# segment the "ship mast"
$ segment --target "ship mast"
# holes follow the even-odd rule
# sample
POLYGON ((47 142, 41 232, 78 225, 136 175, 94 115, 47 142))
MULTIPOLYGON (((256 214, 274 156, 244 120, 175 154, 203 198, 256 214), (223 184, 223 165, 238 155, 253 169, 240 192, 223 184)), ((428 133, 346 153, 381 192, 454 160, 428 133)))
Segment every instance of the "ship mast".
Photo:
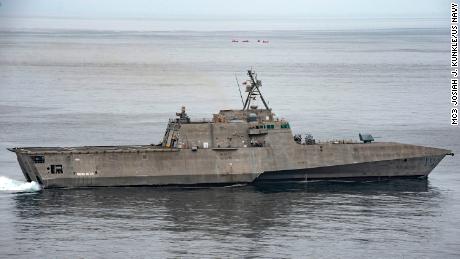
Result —
POLYGON ((257 80, 257 74, 251 70, 248 70, 247 73, 249 77, 249 80, 245 82, 247 95, 246 99, 243 106, 243 110, 249 110, 250 106, 251 100, 255 100, 258 95, 259 97, 262 101, 264 105, 267 110, 270 110, 261 92, 260 93, 260 88, 262 84, 261 80, 257 80))

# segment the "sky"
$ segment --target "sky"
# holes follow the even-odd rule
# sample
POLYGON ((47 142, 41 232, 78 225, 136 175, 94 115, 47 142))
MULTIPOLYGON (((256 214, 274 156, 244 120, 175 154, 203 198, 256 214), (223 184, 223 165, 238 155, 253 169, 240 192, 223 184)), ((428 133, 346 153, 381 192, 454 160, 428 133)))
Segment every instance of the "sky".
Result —
POLYGON ((434 28, 447 27, 450 13, 450 0, 329 0, 325 1, 315 0, 151 0, 0 0, 0 30, 69 30, 165 31, 174 30, 206 30, 210 31, 235 30, 289 30, 366 29, 409 28, 434 28))
POLYGON ((217 18, 222 17, 226 18, 239 17, 255 18, 276 17, 298 17, 302 18, 309 17, 348 17, 352 18, 369 17, 405 17, 428 18, 442 18, 449 14, 450 0, 330 0, 326 1, 314 0, 229 0, 225 1, 213 0, 71 0, 0 0, 0 16, 17 17, 68 17, 91 18, 207 18, 217 18))

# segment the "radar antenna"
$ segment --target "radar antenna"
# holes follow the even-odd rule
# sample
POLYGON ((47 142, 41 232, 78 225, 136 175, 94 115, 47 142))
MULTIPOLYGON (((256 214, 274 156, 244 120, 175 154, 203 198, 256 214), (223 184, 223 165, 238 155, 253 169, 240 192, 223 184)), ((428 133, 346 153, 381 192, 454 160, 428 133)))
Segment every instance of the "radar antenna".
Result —
POLYGON ((235 73, 235 77, 239 92, 242 103, 244 106, 244 103, 242 94, 241 89, 239 84, 238 79, 235 73))
POLYGON ((267 110, 270 110, 261 92, 260 93, 260 88, 262 85, 262 81, 257 79, 257 74, 251 70, 248 70, 247 73, 250 79, 243 83, 246 87, 247 96, 243 106, 243 110, 249 110, 250 106, 251 100, 256 100, 257 95, 260 99, 261 99, 264 105, 267 110))

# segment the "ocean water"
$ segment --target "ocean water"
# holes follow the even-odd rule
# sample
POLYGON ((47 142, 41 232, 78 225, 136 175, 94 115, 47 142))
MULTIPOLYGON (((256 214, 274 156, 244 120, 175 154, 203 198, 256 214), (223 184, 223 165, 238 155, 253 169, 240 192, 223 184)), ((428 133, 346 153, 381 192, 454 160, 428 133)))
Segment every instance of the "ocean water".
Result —
POLYGON ((313 182, 293 184, 215 188, 119 188, 40 190, 35 183, 25 183, 14 154, 7 151, 6 147, 138 144, 159 143, 168 120, 184 104, 193 119, 210 117, 220 109, 242 107, 234 76, 241 80, 245 79, 245 70, 253 67, 263 82, 262 89, 270 106, 278 116, 289 120, 294 133, 311 133, 316 139, 358 139, 358 132, 370 132, 379 141, 395 141, 450 149, 458 155, 460 143, 459 128, 450 127, 450 103, 449 30, 441 28, 316 30, 312 29, 237 31, 119 31, 97 30, 1 30, 0 36, 0 257, 57 257, 71 258, 116 257, 286 257, 307 258, 460 258, 460 162, 457 156, 445 158, 427 179, 374 182, 313 182), (247 43, 231 43, 233 39, 251 41, 247 43), (269 40, 267 45, 256 40, 269 40))

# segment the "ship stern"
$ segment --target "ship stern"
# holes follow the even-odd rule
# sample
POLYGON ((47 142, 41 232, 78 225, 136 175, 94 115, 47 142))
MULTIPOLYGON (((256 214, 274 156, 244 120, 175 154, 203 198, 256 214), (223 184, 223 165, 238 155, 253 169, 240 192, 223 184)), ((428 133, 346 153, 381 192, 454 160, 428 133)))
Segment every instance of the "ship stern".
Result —
POLYGON ((27 182, 31 182, 33 181, 38 183, 43 186, 43 181, 41 176, 40 175, 33 159, 29 154, 26 154, 22 152, 17 148, 8 148, 6 149, 16 154, 18 162, 25 178, 27 182))

